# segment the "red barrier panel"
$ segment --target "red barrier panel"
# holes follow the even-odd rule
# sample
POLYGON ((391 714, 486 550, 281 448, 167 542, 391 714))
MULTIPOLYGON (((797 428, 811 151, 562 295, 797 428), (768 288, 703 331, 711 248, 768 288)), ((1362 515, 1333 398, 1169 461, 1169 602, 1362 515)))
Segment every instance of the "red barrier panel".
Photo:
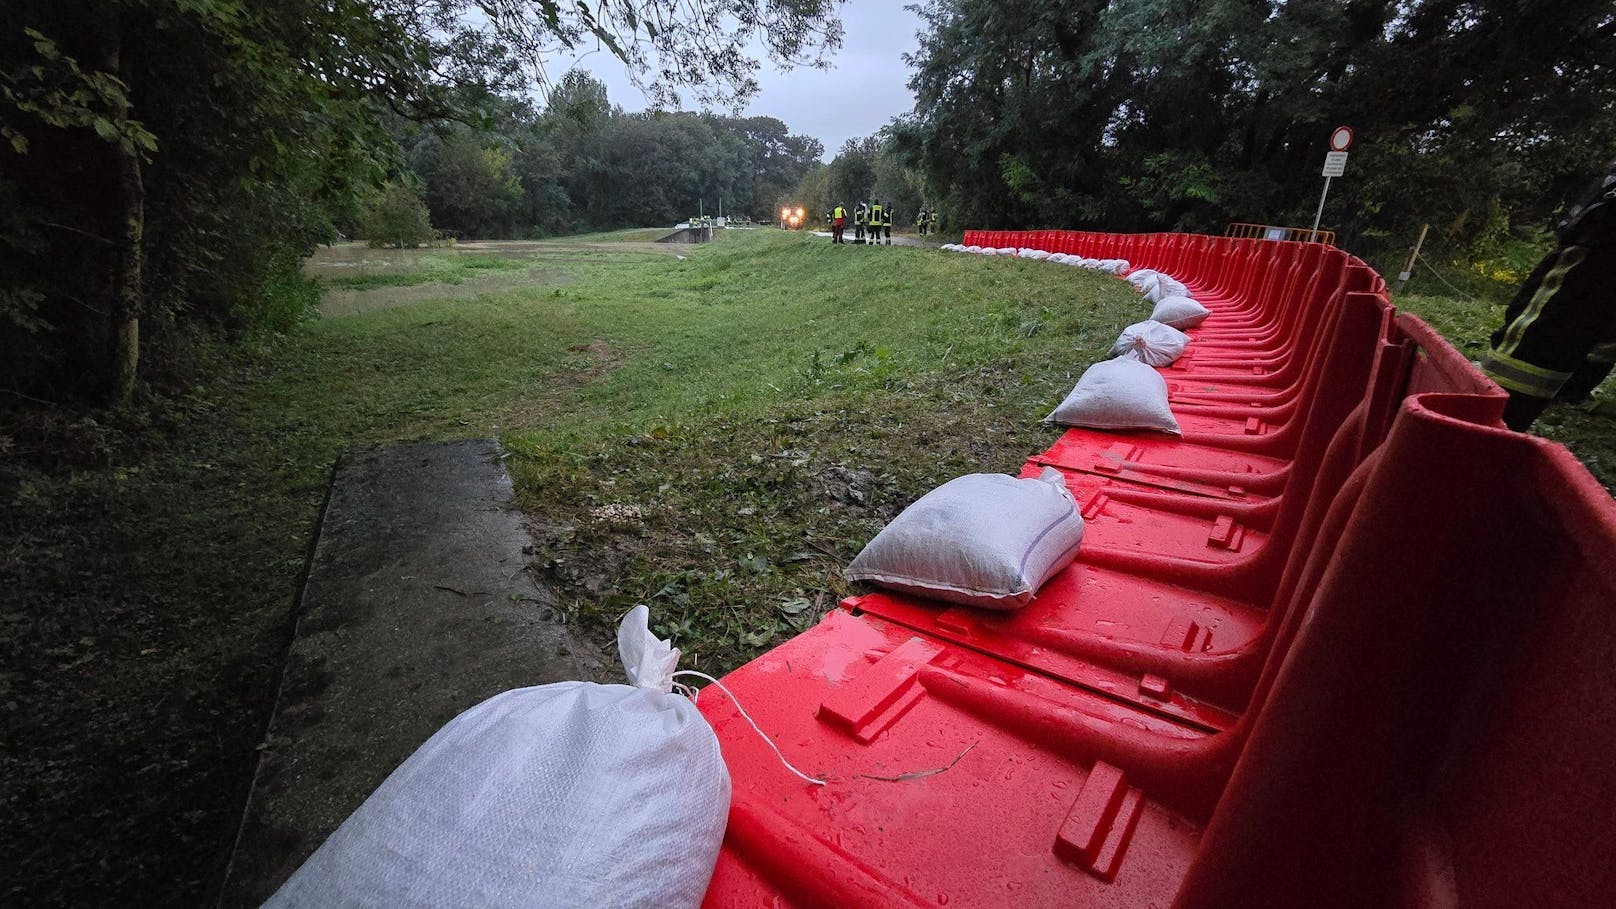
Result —
POLYGON ((1255 905, 1589 906, 1609 904, 1616 840, 1602 807, 1616 794, 1610 712, 1616 705, 1610 657, 1616 648, 1616 509, 1609 496, 1564 449, 1539 439, 1478 425, 1493 415, 1465 397, 1430 394, 1407 403, 1324 572, 1316 606, 1292 647, 1177 902, 1184 909, 1255 905))
POLYGON ((1089 523, 1080 557, 1018 612, 992 613, 878 592, 851 598, 818 625, 724 679, 791 761, 829 784, 816 788, 790 775, 719 691, 702 695, 735 781, 730 826, 706 906, 1098 905, 1147 907, 1601 904, 1616 860, 1616 837, 1604 819, 1616 738, 1605 719, 1616 704, 1616 505, 1562 448, 1498 428, 1504 396, 1418 318, 1391 315, 1380 278, 1335 249, 1254 239, 990 233, 988 243, 1135 260, 1180 276, 1216 313, 1195 341, 1207 355, 1168 375, 1181 421, 1202 427, 1185 438, 1071 430, 1026 466, 1061 468, 1089 523), (1215 430, 1247 413, 1272 431, 1215 430))

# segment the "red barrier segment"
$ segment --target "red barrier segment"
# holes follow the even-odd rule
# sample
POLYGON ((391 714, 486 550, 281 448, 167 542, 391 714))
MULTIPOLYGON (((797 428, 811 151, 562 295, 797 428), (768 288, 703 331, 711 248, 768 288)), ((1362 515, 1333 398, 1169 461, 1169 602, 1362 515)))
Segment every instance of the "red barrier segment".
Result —
MULTIPOLYGON (((1190 495, 1167 495, 1134 484, 1091 477, 1094 485, 1067 474, 1089 523, 1084 545, 1074 566, 1052 580, 1029 605, 1014 613, 970 618, 972 611, 877 592, 848 600, 846 605, 1092 688, 1090 663, 1132 674, 1121 682, 1103 673, 1097 691, 1214 728, 1220 719, 1198 711, 1197 698, 1232 709, 1243 704, 1275 632, 1272 622, 1293 593, 1332 500, 1339 497, 1350 473, 1381 440, 1366 440, 1373 403, 1385 395, 1377 391, 1359 401, 1326 446, 1311 446, 1292 474, 1311 483, 1277 502, 1267 536, 1249 528, 1262 516, 1231 502, 1190 495), (1095 499, 1127 502, 1129 510, 1109 516, 1092 508, 1095 499), (1205 558, 1208 551, 1234 552, 1217 563, 1205 558)), ((1501 404, 1497 389, 1471 383, 1469 366, 1453 376, 1423 364, 1455 365, 1444 356, 1445 345, 1422 357, 1417 379, 1401 368, 1409 359, 1396 354, 1412 341, 1382 342, 1373 386, 1405 387, 1413 380, 1426 390, 1490 395, 1493 408, 1501 404)), ((1368 295, 1356 305, 1364 318, 1387 313, 1368 295)), ((1022 474, 1034 477, 1044 465, 1035 457, 1022 474)), ((1414 319, 1411 329, 1429 331, 1414 319)))
MULTIPOLYGON (((792 905, 957 905, 1046 904, 1165 905, 1176 890, 1184 906, 1365 904, 1405 872, 1363 859, 1365 848, 1396 849, 1422 828, 1396 829, 1408 803, 1387 803, 1382 790, 1436 775, 1386 774, 1384 768, 1420 764, 1363 758, 1364 751, 1405 753, 1433 741, 1486 786, 1479 791, 1434 787, 1465 813, 1490 812, 1492 824, 1455 827, 1436 844, 1471 861, 1500 851, 1497 834, 1513 839, 1515 814, 1557 822, 1518 782, 1542 777, 1540 754, 1504 724, 1459 722, 1443 713, 1451 689, 1482 701, 1462 713, 1483 716, 1499 689, 1488 681, 1501 665, 1542 685, 1512 711, 1535 729, 1533 712, 1573 692, 1577 702, 1554 712, 1556 754, 1573 753, 1582 772, 1551 777, 1575 795, 1578 782, 1602 783, 1612 736, 1601 719, 1609 688, 1585 682, 1589 672, 1610 673, 1604 658, 1616 635, 1608 604, 1616 593, 1616 510, 1591 481, 1576 486, 1571 520, 1590 547, 1571 547, 1528 578, 1490 588, 1485 580, 1446 590, 1448 574, 1467 572, 1465 539, 1443 541, 1452 564, 1423 578, 1419 554, 1432 535, 1393 513, 1416 490, 1425 513, 1459 518, 1496 478, 1472 468, 1467 486, 1438 508, 1428 491, 1456 488, 1428 481, 1467 459, 1478 434, 1510 435, 1462 423, 1440 461, 1408 453, 1430 445, 1404 425, 1426 402, 1410 402, 1389 447, 1356 484, 1363 489, 1329 531, 1339 544, 1311 568, 1322 577, 1292 632, 1297 641, 1241 729, 1196 739, 1162 726, 1143 732, 1148 716, 1125 717, 1054 682, 876 622, 841 613, 725 679, 798 764, 832 781, 821 790, 786 775, 720 694, 702 699, 736 773, 736 808, 708 906, 768 905, 783 894, 792 905), (1481 601, 1517 630, 1538 618, 1511 601, 1543 581, 1564 598, 1553 612, 1585 623, 1579 634, 1557 622, 1533 635, 1543 653, 1539 664, 1498 663, 1505 650, 1484 631, 1450 660, 1468 670, 1415 699, 1425 710, 1407 708, 1406 680, 1425 677, 1427 648, 1401 646, 1401 640, 1425 640, 1451 652, 1453 628, 1481 601), (1193 782, 1213 791, 1212 830, 1199 845, 1193 801, 1193 782), (1502 770, 1466 750, 1478 738, 1517 765, 1502 770), (1218 771, 1244 741, 1226 796, 1217 801, 1218 771), (1439 620, 1407 621, 1446 600, 1457 604, 1439 620), (1188 884, 1178 891, 1184 851, 1196 852, 1188 884), (1556 657, 1567 643, 1584 656, 1559 669, 1556 657), (1387 729, 1382 713, 1413 714, 1387 729), (1388 542, 1387 523, 1408 529, 1388 542)), ((1602 828, 1579 830, 1581 896, 1611 846, 1602 828)), ((1565 481, 1563 465, 1522 465, 1542 480, 1565 481)), ((1447 395, 1446 409, 1484 412, 1474 401, 1447 395)))
POLYGON ((1616 505, 1565 449, 1540 439, 1477 425, 1493 416, 1492 401, 1429 393, 1406 403, 1322 581, 1318 605, 1297 637, 1176 904, 1185 909, 1253 905, 1360 906, 1364 905, 1579 906, 1608 903, 1616 841, 1603 808, 1616 793, 1610 762, 1616 745, 1608 718, 1616 703, 1610 657, 1616 647, 1616 505))
POLYGON ((1146 801, 1134 778, 1076 754, 1072 743, 1091 731, 1132 723, 1161 741, 1191 741, 1200 734, 1126 710, 1085 692, 878 621, 833 611, 823 622, 724 679, 761 726, 773 733, 790 759, 830 782, 817 788, 788 775, 721 692, 704 692, 699 705, 718 733, 734 782, 730 827, 706 903, 707 907, 822 906, 1050 905, 1101 900, 1119 885, 1141 894, 1131 905, 1167 904, 1194 853, 1195 825, 1170 809, 1146 801))
MULTIPOLYGON (((901 628, 843 612, 725 679, 750 707, 761 697, 774 712, 764 723, 800 765, 791 743, 855 775, 817 790, 783 773, 750 728, 739 728, 721 695, 703 697, 736 778, 736 806, 707 905, 1001 905, 1006 904, 1167 905, 1182 876, 1185 839, 1159 839, 1147 819, 1158 815, 1186 839, 1194 863, 1176 906, 1413 904, 1462 893, 1464 904, 1516 905, 1548 891, 1591 905, 1614 848, 1602 819, 1567 826, 1518 781, 1542 774, 1533 744, 1493 721, 1497 654, 1515 654, 1489 638, 1485 656, 1461 648, 1443 665, 1441 695, 1405 696, 1424 671, 1418 639, 1442 649, 1452 630, 1422 613, 1447 591, 1420 573, 1420 548, 1444 530, 1448 547, 1462 551, 1467 502, 1497 491, 1471 477, 1469 490, 1425 508, 1398 489, 1432 490, 1416 474, 1476 458, 1474 439, 1525 438, 1474 424, 1497 424, 1502 394, 1416 318, 1404 316, 1375 342, 1373 380, 1332 442, 1305 500, 1289 488, 1280 501, 1305 501, 1291 560, 1266 612, 1247 610, 1245 655, 1266 644, 1270 655, 1253 683, 1249 656, 1240 673, 1190 671, 1230 655, 1205 649, 1176 668, 1186 690, 1242 674, 1252 697, 1236 721, 1182 695, 1172 678, 1107 669, 1115 653, 1065 654, 1070 671, 1037 660, 1060 647, 1024 640, 1022 653, 990 656, 979 629, 1008 618, 952 608, 955 638, 901 628), (917 756, 938 752, 940 741, 974 734, 977 742, 937 768, 857 775, 879 740, 907 740, 917 756), (1422 766, 1415 755, 1439 754, 1478 789, 1436 784, 1445 774, 1384 774, 1379 768, 1422 766), (982 748, 1017 775, 942 784, 982 748), (1062 816, 1035 810, 1047 779, 1080 786, 1062 816), (1390 572, 1371 558, 1343 567, 1339 554, 1379 550, 1404 556, 1390 572), (1429 413, 1445 424, 1446 450, 1420 435, 1429 413), (1464 690, 1469 720, 1453 721, 1445 694, 1464 690), (1492 873, 1522 855, 1536 856, 1527 874, 1492 873), (1580 862, 1568 877, 1553 862, 1570 850, 1580 862), (854 673, 848 654, 873 641, 862 668, 854 673), (778 655, 791 679, 770 678, 765 666, 778 655), (1291 732, 1298 717, 1327 747, 1291 732), (1409 395, 1384 446, 1378 445, 1405 392, 1409 395), (1464 868, 1477 883, 1432 873, 1464 868), (1396 722, 1382 723, 1381 704, 1395 705, 1396 722), (1049 747, 1069 764, 1061 771, 1047 762, 1049 747), (1408 538, 1384 545, 1387 526, 1408 538), (1213 825, 1202 845, 1196 831, 1210 817, 1213 825), (1343 835, 1338 817, 1356 819, 1343 835)), ((1576 536, 1552 532, 1560 559, 1529 567, 1540 582, 1465 586, 1444 614, 1462 621, 1476 593, 1522 625, 1513 597, 1549 593, 1557 614, 1577 617, 1577 633, 1540 635, 1525 677, 1542 682, 1516 701, 1522 725, 1540 724, 1573 769, 1553 777, 1566 804, 1587 793, 1581 782, 1610 760, 1612 738, 1598 718, 1611 706, 1608 656, 1616 631, 1608 606, 1616 597, 1616 507, 1561 448, 1529 439, 1537 454, 1499 458, 1544 490, 1560 490, 1569 471, 1582 506, 1576 536), (1566 692, 1577 697, 1545 722, 1541 708, 1566 692), (1559 666, 1563 640, 1585 656, 1559 666)), ((1173 586, 1116 571, 1111 584, 1086 597, 1090 608, 1129 598, 1147 613, 1173 586)), ((1195 242, 1175 239, 1131 247, 1181 265, 1195 261, 1195 242)), ((1206 495, 1182 489, 1119 494, 1183 511, 1206 495)), ((1491 573, 1514 579, 1505 534, 1487 527, 1491 573)), ((1137 488, 1125 479, 1094 474, 1077 482, 1112 489, 1137 488)), ((1533 499, 1515 495, 1508 506, 1529 513, 1533 499)), ((1052 582, 1046 593, 1077 577, 1075 567, 1052 582)), ((1209 239, 1204 248, 1227 253, 1233 245, 1209 239)), ((1445 571, 1469 570, 1455 557, 1445 571)))

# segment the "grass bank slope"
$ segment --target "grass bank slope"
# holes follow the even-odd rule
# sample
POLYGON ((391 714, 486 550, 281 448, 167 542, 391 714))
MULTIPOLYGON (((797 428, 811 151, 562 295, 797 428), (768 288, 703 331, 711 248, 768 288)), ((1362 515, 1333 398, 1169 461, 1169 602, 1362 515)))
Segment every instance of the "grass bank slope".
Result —
POLYGON ((421 263, 441 249, 374 264, 371 251, 328 251, 365 262, 314 273, 384 275, 331 291, 399 296, 335 313, 239 351, 223 352, 194 392, 118 418, 36 414, 33 429, 0 426, 0 588, 0 705, 8 729, 0 753, 0 858, 11 872, 0 891, 12 905, 195 905, 208 901, 240 811, 289 628, 297 579, 333 459, 349 446, 403 439, 500 435, 537 534, 536 570, 563 593, 567 618, 605 631, 625 604, 644 600, 697 666, 721 672, 832 607, 842 566, 888 517, 936 483, 973 470, 1011 470, 1055 434, 1036 423, 1125 324, 1145 314, 1140 300, 1111 279, 1040 263, 956 257, 921 249, 836 247, 815 238, 760 229, 695 247, 645 243, 646 233, 515 244, 463 244, 475 267, 421 263), (495 254, 520 267, 487 266, 495 254))

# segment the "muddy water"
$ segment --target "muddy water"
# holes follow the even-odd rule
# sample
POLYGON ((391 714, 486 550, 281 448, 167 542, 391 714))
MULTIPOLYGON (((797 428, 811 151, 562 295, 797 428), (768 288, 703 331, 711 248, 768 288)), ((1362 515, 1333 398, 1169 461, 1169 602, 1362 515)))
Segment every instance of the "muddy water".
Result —
POLYGON ((391 286, 368 288, 326 288, 319 310, 324 317, 342 317, 429 301, 471 299, 483 294, 493 293, 525 286, 566 284, 572 279, 565 273, 556 269, 530 268, 495 271, 470 277, 457 284, 433 282, 407 286, 391 286))
POLYGON ((327 317, 340 317, 429 301, 467 299, 524 286, 566 284, 570 278, 564 267, 569 260, 600 253, 670 257, 676 254, 666 245, 650 242, 599 242, 557 240, 553 241, 468 241, 449 246, 412 249, 376 249, 362 243, 346 243, 318 249, 304 264, 305 273, 320 278, 351 277, 378 274, 412 274, 431 268, 431 260, 462 255, 497 256, 532 263, 528 269, 491 270, 466 276, 460 284, 432 281, 415 285, 360 288, 330 287, 325 292, 320 312, 327 317))

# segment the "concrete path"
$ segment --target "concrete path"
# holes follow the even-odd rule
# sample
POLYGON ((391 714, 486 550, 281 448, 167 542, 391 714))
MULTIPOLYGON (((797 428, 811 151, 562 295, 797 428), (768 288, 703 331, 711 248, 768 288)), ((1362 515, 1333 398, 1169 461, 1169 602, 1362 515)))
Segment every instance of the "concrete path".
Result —
POLYGON ((457 713, 504 689, 593 676, 599 662, 578 653, 567 629, 550 619, 552 599, 525 571, 530 538, 512 504, 512 485, 493 439, 403 444, 354 453, 339 462, 302 597, 302 609, 273 720, 221 899, 221 906, 256 906, 266 899, 404 758, 457 713))
MULTIPOLYGON (((915 238, 900 236, 892 236, 890 245, 884 242, 880 245, 921 247, 929 247, 934 248, 941 245, 915 238)), ((845 245, 863 245, 856 243, 852 229, 848 228, 844 234, 845 245)), ((813 236, 829 239, 833 237, 833 233, 826 231, 812 231, 813 236)))

